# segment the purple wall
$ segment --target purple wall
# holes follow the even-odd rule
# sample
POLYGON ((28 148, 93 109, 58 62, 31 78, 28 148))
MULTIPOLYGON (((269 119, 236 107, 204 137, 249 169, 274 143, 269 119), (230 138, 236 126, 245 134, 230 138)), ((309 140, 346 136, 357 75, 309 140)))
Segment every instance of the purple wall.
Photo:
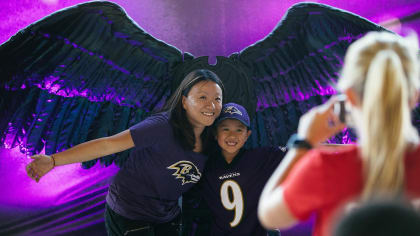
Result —
MULTIPOLYGON (((288 8, 293 4, 302 1, 290 0, 285 1, 271 0, 249 0, 245 1, 217 0, 209 1, 203 0, 113 0, 122 6, 138 25, 157 38, 175 46, 185 52, 189 52, 196 56, 213 56, 220 55, 227 56, 234 52, 237 52, 263 38, 274 28, 288 8)), ((38 1, 24 0, 0 1, 0 43, 5 41, 20 29, 37 20, 59 9, 87 1, 75 0, 42 0, 38 1)), ((420 2, 416 0, 370 0, 338 1, 327 0, 323 1, 315 1, 344 9, 356 13, 377 23, 391 19, 405 16, 420 11, 420 2)), ((409 25, 420 33, 420 23, 409 25)))
MULTIPOLYGON (((182 51, 191 53, 196 56, 209 56, 213 57, 219 55, 227 56, 252 44, 266 36, 277 24, 285 12, 292 4, 301 1, 257 0, 211 0, 114 0, 122 6, 138 25, 155 37, 177 47, 182 51)), ((0 186, 2 190, 0 197, 0 222, 6 217, 11 217, 16 211, 9 212, 11 208, 41 209, 65 203, 94 187, 94 185, 106 182, 118 169, 114 166, 103 168, 98 165, 88 170, 81 169, 79 164, 70 165, 65 167, 58 167, 38 183, 29 180, 25 172, 25 166, 30 160, 19 152, 15 150, 0 149, 0 186)), ((59 9, 77 4, 86 1, 76 0, 2 0, 0 4, 0 43, 4 42, 18 31, 37 20, 59 9)), ((324 3, 356 13, 378 23, 396 18, 401 18, 420 11, 420 0, 370 0, 338 1, 327 0, 316 2, 324 3)), ((405 24, 420 33, 420 19, 405 24)))

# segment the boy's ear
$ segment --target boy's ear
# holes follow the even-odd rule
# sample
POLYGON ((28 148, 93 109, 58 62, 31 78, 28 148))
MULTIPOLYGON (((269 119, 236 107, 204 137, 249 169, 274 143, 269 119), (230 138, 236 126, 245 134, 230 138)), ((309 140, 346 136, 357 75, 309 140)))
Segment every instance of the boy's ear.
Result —
POLYGON ((252 132, 253 131, 249 130, 247 132, 247 136, 246 141, 248 139, 252 132))

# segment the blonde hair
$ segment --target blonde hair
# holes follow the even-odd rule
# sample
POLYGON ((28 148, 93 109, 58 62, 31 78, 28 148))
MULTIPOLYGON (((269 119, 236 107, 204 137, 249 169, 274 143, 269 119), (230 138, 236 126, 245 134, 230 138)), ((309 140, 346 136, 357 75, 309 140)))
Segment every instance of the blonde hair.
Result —
POLYGON ((361 102, 362 125, 359 131, 359 141, 363 163, 364 185, 361 198, 365 200, 372 198, 374 194, 397 196, 404 190, 404 154, 410 142, 417 142, 418 135, 411 122, 411 108, 410 103, 416 98, 419 87, 419 65, 417 56, 418 44, 416 37, 404 38, 387 32, 371 32, 350 46, 346 54, 342 74, 338 84, 339 90, 344 91, 350 88, 357 94, 361 102))

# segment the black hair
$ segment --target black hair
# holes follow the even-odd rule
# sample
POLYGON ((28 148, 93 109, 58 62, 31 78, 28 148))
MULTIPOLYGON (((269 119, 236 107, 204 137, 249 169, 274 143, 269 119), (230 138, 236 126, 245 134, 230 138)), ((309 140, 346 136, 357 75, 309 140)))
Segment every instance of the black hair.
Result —
MULTIPOLYGON (((185 96, 186 97, 193 86, 198 83, 202 81, 211 81, 217 84, 221 89, 224 95, 224 87, 222 82, 220 78, 213 72, 209 70, 203 69, 199 69, 191 72, 187 74, 170 98, 164 107, 163 110, 170 113, 170 117, 169 121, 172 127, 175 138, 182 147, 187 150, 193 150, 195 146, 195 136, 193 131, 193 127, 187 118, 185 109, 183 108, 182 101, 182 97, 185 96)), ((201 135, 203 146, 203 152, 207 147, 207 143, 210 138, 211 134, 209 131, 209 127, 206 127, 201 135)))

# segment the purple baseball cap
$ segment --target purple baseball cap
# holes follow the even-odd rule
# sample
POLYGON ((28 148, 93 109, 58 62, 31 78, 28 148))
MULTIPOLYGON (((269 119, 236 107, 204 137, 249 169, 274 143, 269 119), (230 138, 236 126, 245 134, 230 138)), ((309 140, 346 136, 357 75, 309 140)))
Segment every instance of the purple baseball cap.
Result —
POLYGON ((222 121, 226 119, 234 119, 238 120, 242 123, 247 127, 250 128, 250 119, 246 110, 244 107, 238 104, 234 103, 228 103, 223 105, 221 113, 216 122, 216 125, 222 121))

